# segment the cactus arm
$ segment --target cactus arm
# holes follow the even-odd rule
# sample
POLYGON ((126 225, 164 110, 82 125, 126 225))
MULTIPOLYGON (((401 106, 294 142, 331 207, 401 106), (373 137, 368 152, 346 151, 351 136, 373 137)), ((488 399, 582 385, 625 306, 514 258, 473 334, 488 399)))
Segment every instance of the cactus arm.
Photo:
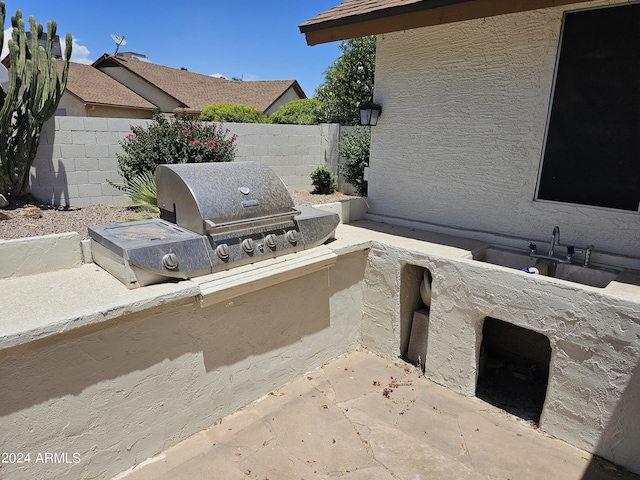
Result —
MULTIPOLYGON (((72 46, 72 38, 70 34, 66 34, 66 47, 62 75, 58 74, 58 60, 53 57, 52 51, 57 25, 51 20, 47 25, 47 36, 44 48, 38 45, 38 40, 43 36, 43 27, 30 17, 31 44, 27 41, 24 22, 21 11, 17 10, 16 15, 12 17, 12 39, 8 42, 11 62, 9 89, 0 95, 1 106, 0 111, 0 193, 16 196, 22 196, 28 187, 30 170, 37 151, 43 123, 53 116, 66 87, 72 46)), ((0 1, 0 19, 4 25, 6 12, 4 3, 0 1)))

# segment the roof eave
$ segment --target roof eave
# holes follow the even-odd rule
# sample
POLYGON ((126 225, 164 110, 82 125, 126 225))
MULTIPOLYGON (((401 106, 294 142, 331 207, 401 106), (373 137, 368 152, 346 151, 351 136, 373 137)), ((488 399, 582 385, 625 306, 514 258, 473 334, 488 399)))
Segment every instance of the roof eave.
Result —
MULTIPOLYGON (((184 105, 184 103, 181 99, 177 98, 170 93, 161 88, 156 84, 152 82, 147 78, 140 74, 130 68, 118 58, 116 56, 108 54, 104 54, 91 65, 107 75, 108 74, 100 69, 101 66, 108 67, 117 67, 122 68, 140 79, 148 85, 160 91, 172 99, 180 105, 184 105)), ((142 98, 151 103, 153 103, 141 94, 132 90, 133 91, 142 98)), ((116 80, 127 88, 131 89, 125 84, 117 80, 116 80)))
POLYGON ((298 83, 297 80, 293 80, 291 84, 269 105, 262 111, 263 114, 273 107, 289 90, 293 89, 300 99, 306 99, 308 98, 298 83))
POLYGON ((403 8, 397 7, 377 10, 366 14, 347 16, 319 22, 308 21, 299 26, 300 32, 304 34, 308 45, 314 45, 348 39, 438 25, 525 11, 541 9, 576 3, 583 3, 587 0, 530 0, 508 1, 482 0, 439 0, 437 1, 424 1, 408 5, 403 8))
POLYGON ((84 107, 97 107, 118 108, 136 110, 152 111, 155 110, 155 107, 136 106, 120 104, 116 104, 96 102, 84 102, 84 107))

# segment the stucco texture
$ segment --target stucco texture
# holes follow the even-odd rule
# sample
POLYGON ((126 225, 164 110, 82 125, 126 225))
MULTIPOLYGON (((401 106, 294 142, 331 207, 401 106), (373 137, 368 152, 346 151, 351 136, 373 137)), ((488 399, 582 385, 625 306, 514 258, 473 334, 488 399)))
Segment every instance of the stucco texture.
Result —
MULTIPOLYGON (((486 234, 547 241, 554 224, 561 227, 563 244, 594 245, 600 250, 631 256, 640 256, 638 213, 626 212, 534 200, 544 140, 563 12, 578 7, 558 7, 542 10, 506 15, 387 34, 378 36, 375 90, 375 100, 384 107, 378 126, 373 128, 369 180, 370 213, 380 219, 406 220, 424 223, 426 227, 441 225, 466 230, 468 235, 480 238, 486 234)), ((581 4, 583 8, 619 3, 599 1, 581 4)))
POLYGON ((121 317, 96 327, 88 327, 0 351, 0 413, 3 434, 0 438, 0 452, 31 452, 33 457, 30 464, 5 464, 0 467, 0 478, 110 478, 131 465, 139 463, 315 367, 359 346, 361 288, 365 259, 364 251, 341 257, 334 267, 205 308, 190 299, 121 317), (35 463, 35 455, 40 452, 68 453, 69 463, 35 463), (79 462, 73 463, 73 454, 78 454, 79 462))
MULTIPOLYGON (((529 275, 519 271, 436 252, 432 245, 428 254, 414 248, 403 238, 397 237, 388 242, 373 242, 365 269, 361 339, 364 346, 391 358, 407 352, 413 312, 425 308, 419 297, 419 285, 425 268, 432 278, 426 351, 421 360, 427 378, 466 396, 476 396, 483 328, 487 316, 542 335, 548 339, 551 350, 548 384, 540 425, 541 431, 624 466, 636 472, 640 471, 638 448, 640 444, 640 424, 635 412, 640 398, 640 322, 638 318, 638 295, 617 294, 615 289, 587 287, 539 275, 529 275)), ((529 345, 523 344, 517 347, 524 352, 529 345)))

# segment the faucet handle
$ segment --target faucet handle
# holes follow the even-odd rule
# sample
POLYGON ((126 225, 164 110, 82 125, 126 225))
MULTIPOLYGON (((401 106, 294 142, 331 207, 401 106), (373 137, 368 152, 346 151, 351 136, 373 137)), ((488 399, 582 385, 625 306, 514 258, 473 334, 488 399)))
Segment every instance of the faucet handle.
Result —
POLYGON ((576 249, 575 246, 571 245, 566 247, 566 259, 570 261, 572 259, 573 255, 578 254, 584 253, 584 250, 580 249, 576 249))
POLYGON ((585 250, 584 253, 584 260, 583 265, 586 266, 584 267, 589 266, 591 257, 591 255, 594 249, 594 245, 588 245, 585 250))

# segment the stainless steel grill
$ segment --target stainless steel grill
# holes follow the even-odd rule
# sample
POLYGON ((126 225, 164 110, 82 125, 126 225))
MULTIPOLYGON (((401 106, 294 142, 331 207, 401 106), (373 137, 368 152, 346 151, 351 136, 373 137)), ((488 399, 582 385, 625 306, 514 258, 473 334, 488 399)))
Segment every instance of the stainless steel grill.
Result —
POLYGON ((282 180, 268 167, 255 162, 233 162, 169 165, 157 166, 156 175, 160 219, 113 224, 89 228, 93 260, 131 288, 157 283, 172 278, 186 279, 314 247, 332 238, 339 221, 338 215, 313 208, 295 205, 282 180))

